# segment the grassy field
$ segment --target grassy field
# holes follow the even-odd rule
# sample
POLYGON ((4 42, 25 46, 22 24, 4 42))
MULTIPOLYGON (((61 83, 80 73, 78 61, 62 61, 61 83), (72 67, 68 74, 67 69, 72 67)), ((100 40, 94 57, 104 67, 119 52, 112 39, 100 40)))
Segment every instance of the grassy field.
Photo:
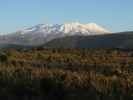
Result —
POLYGON ((0 97, 3 100, 61 100, 133 100, 133 51, 127 51, 107 49, 45 49, 37 48, 39 49, 25 50, 15 50, 11 49, 5 50, 0 50, 0 97))

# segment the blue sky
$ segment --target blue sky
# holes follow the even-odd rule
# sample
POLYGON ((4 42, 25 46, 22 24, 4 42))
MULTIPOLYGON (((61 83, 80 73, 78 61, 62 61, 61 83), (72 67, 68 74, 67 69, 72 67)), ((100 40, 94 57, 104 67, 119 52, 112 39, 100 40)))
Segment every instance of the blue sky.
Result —
POLYGON ((133 0, 0 0, 0 32, 13 32, 26 26, 33 26, 37 24, 49 23, 53 24, 57 23, 73 22, 78 21, 82 23, 88 23, 93 22, 103 26, 110 30, 115 32, 118 31, 129 31, 133 30, 133 0))

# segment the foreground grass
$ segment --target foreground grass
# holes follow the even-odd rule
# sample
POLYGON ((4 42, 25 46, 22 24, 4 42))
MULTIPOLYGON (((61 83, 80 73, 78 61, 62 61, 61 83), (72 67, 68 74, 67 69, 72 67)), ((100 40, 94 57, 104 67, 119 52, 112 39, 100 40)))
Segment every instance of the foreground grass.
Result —
POLYGON ((49 50, 43 49, 41 50, 30 50, 26 51, 6 50, 2 50, 0 58, 1 59, 0 70, 0 98, 7 100, 19 100, 17 99, 24 100, 90 100, 88 99, 95 100, 133 100, 133 70, 132 63, 133 65, 132 51, 107 50, 100 49, 100 50, 81 49, 77 50, 72 49, 68 50, 49 50))

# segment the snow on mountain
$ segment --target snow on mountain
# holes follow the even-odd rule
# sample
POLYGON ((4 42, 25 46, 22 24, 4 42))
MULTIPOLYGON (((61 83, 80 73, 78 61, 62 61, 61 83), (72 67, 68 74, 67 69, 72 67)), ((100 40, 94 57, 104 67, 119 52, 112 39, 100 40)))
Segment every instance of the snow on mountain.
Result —
MULTIPOLYGON (((52 25, 46 24, 41 24, 28 28, 23 29, 16 32, 12 34, 5 36, 4 35, 4 39, 8 44, 8 42, 11 43, 19 44, 30 45, 39 45, 47 42, 60 37, 76 35, 86 35, 84 36, 93 35, 98 35, 111 33, 109 31, 101 27, 94 23, 87 24, 83 24, 76 22, 74 23, 57 24, 52 25)), ((1 37, 0 40, 1 42, 1 37)), ((3 40, 3 37, 2 38, 3 40)))
POLYGON ((59 24, 61 25, 57 24, 53 25, 45 24, 40 24, 30 28, 26 28, 26 29, 19 31, 22 33, 20 34, 25 34, 31 32, 40 32, 38 33, 43 32, 45 34, 49 34, 53 33, 52 34, 61 32, 67 34, 71 34, 71 33, 75 34, 80 33, 85 35, 89 35, 93 34, 91 35, 95 34, 93 35, 100 34, 109 33, 109 31, 101 27, 94 23, 86 24, 81 24, 77 22, 73 23, 59 24))
POLYGON ((95 23, 85 24, 81 24, 77 22, 75 23, 68 23, 61 26, 60 30, 65 33, 75 33, 79 32, 84 35, 95 35, 101 33, 99 34, 108 33, 110 32, 108 31, 105 29, 104 29, 96 24, 95 23))

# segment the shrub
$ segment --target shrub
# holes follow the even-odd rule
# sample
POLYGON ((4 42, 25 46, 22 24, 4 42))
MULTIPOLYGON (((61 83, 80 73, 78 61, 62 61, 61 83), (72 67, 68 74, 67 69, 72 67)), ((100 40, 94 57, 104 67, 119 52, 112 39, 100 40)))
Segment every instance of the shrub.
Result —
POLYGON ((8 60, 8 58, 6 54, 1 52, 0 53, 0 62, 3 63, 7 62, 8 60))

